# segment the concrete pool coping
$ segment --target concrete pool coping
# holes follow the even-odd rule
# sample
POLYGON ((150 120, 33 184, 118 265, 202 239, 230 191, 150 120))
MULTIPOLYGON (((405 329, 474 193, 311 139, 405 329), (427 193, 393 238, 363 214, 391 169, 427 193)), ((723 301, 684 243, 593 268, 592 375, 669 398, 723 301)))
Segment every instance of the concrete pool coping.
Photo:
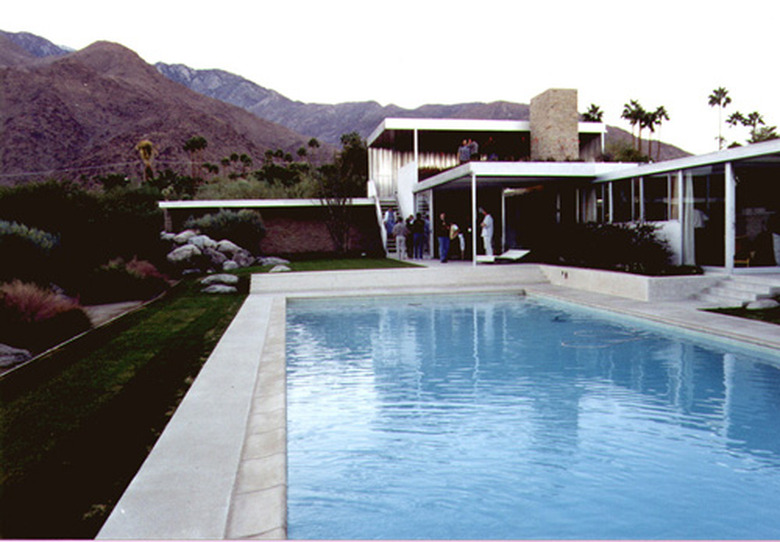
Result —
POLYGON ((286 308, 288 300, 312 298, 448 294, 491 292, 517 292, 572 303, 691 331, 702 332, 780 355, 780 334, 776 325, 700 311, 696 300, 646 302, 552 285, 538 266, 531 264, 478 266, 453 262, 424 268, 296 273, 253 276, 250 294, 224 334, 150 454, 99 533, 98 539, 286 539, 286 387, 285 342, 286 308))

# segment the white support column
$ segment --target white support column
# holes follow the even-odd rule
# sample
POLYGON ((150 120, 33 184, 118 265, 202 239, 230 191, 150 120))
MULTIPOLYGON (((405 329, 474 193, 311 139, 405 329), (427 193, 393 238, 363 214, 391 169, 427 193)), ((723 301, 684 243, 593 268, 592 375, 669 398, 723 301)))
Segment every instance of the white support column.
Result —
POLYGON ((501 247, 498 253, 503 253, 506 248, 506 194, 505 196, 506 191, 502 189, 501 210, 501 222, 502 226, 501 247))
POLYGON ((641 223, 645 223, 645 209, 644 186, 644 177, 639 177, 639 200, 640 214, 639 219, 641 223))
POLYGON ((684 224, 685 226, 684 205, 684 174, 683 170, 678 170, 676 173, 676 185, 677 203, 677 218, 680 226, 677 250, 680 259, 679 263, 683 264, 685 260, 685 252, 687 248, 685 245, 684 224))
POLYGON ((416 127, 413 131, 413 142, 414 160, 419 170, 419 166, 420 168, 419 161, 419 143, 418 130, 416 127))
POLYGON ((724 260, 724 265, 727 273, 732 274, 734 270, 734 263, 736 228, 736 180, 734 174, 732 162, 726 162, 724 175, 725 189, 725 222, 724 226, 725 234, 724 243, 725 249, 724 260))
POLYGON ((475 266, 477 265, 477 212, 477 198, 476 175, 473 171, 471 174, 471 184, 472 230, 472 265, 475 266))
POLYGON ((607 190, 608 196, 608 204, 607 208, 608 214, 608 223, 613 223, 613 186, 615 182, 611 181, 607 183, 608 192, 607 190))

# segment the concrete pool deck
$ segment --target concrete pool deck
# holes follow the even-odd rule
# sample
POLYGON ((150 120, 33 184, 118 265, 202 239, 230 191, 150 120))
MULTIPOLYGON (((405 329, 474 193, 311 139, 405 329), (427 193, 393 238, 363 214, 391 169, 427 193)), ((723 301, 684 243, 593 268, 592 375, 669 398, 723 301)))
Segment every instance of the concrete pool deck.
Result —
POLYGON ((772 356, 780 356, 780 333, 775 325, 700 311, 701 303, 689 298, 654 303, 552 285, 539 266, 531 264, 481 265, 455 261, 444 264, 425 260, 426 268, 268 274, 253 276, 250 294, 219 342, 155 446, 101 530, 98 539, 281 539, 286 537, 286 391, 285 336, 286 302, 291 299, 360 296, 382 296, 495 292, 516 292, 577 304, 692 331, 704 332, 725 341, 740 341, 772 356))

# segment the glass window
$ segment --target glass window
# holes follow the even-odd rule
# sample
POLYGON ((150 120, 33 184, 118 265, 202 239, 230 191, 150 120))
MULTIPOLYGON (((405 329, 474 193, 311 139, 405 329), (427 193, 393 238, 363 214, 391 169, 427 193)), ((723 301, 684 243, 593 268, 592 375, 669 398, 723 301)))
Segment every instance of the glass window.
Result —
POLYGON ((644 217, 646 221, 664 221, 669 219, 668 210, 669 205, 668 190, 668 176, 661 176, 659 177, 648 177, 644 178, 643 185, 645 209, 644 217))
POLYGON ((630 222, 632 219, 632 196, 633 180, 620 180, 612 183, 613 211, 612 222, 630 222))

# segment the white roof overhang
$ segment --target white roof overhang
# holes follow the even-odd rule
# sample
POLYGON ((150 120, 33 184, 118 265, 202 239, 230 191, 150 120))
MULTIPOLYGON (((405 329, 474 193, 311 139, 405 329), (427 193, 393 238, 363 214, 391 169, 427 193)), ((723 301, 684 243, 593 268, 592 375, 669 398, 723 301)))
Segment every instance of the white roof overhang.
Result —
POLYGON ((499 185, 509 187, 545 181, 568 180, 592 181, 600 175, 613 170, 635 168, 636 164, 595 162, 486 162, 470 162, 445 171, 422 181, 415 186, 414 192, 420 192, 440 187, 457 188, 464 187, 470 183, 473 174, 481 186, 488 185, 499 185))
POLYGON ((780 165, 780 140, 774 140, 702 155, 690 156, 662 162, 647 164, 637 165, 631 169, 618 169, 602 173, 595 178, 595 182, 603 182, 658 175, 683 170, 706 168, 731 162, 744 162, 752 164, 775 164, 780 165))

